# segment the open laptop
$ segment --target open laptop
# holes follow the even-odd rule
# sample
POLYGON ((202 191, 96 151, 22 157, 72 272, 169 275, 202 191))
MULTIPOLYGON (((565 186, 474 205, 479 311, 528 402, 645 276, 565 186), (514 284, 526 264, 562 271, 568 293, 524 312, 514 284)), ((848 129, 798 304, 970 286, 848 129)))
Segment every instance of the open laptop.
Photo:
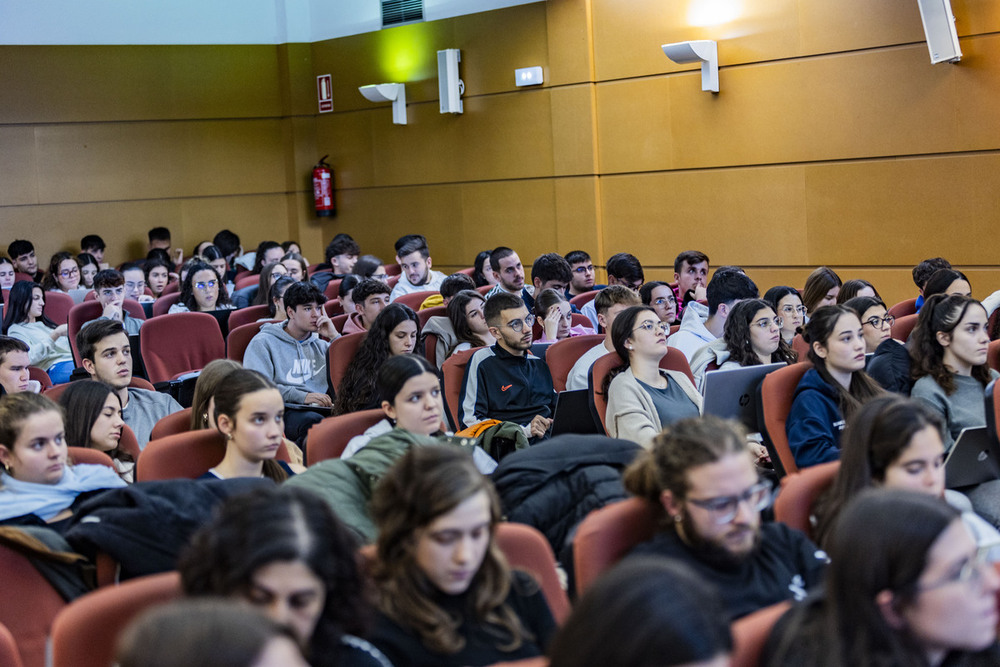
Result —
POLYGON ((955 443, 952 447, 945 462, 946 487, 950 489, 971 486, 1000 478, 1000 443, 995 439, 990 437, 986 427, 963 429, 955 443))
POLYGON ((785 367, 785 362, 743 367, 728 370, 707 371, 704 380, 704 396, 703 413, 738 420, 744 424, 750 432, 759 432, 757 406, 757 389, 765 376, 772 371, 785 367))
POLYGON ((603 429, 598 428, 594 421, 590 408, 588 389, 558 392, 557 401, 552 423, 549 434, 553 436, 565 434, 603 434, 603 429))

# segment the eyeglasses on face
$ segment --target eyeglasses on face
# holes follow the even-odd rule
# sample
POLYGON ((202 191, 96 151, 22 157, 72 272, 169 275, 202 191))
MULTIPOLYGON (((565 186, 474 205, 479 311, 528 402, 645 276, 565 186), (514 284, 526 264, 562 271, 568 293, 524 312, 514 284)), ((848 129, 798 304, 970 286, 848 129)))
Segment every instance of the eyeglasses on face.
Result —
POLYGON ((786 316, 793 316, 797 313, 803 316, 806 314, 806 307, 803 305, 795 306, 787 305, 781 308, 782 314, 786 316))
POLYGON ((197 282, 195 285, 196 288, 203 291, 210 289, 214 289, 217 285, 219 281, 213 280, 207 280, 209 281, 197 282))
POLYGON ((717 524, 721 525, 729 523, 737 516, 741 502, 746 502, 753 511, 760 511, 769 506, 773 497, 772 492, 773 486, 769 480, 761 480, 740 494, 732 496, 725 496, 707 499, 688 498, 687 500, 694 505, 710 513, 717 524))
POLYGON ((917 591, 927 591, 955 583, 978 584, 982 579, 984 567, 993 567, 991 555, 992 549, 991 545, 977 548, 976 554, 964 562, 959 568, 940 580, 925 584, 918 583, 915 587, 917 591))
POLYGON ((765 330, 769 329, 772 325, 780 329, 783 324, 783 318, 779 317, 773 318, 762 318, 754 322, 752 326, 765 330))
POLYGON ((145 288, 145 281, 131 282, 126 281, 124 284, 126 288, 130 291, 140 290, 145 288))
POLYGON ((888 314, 881 318, 874 316, 864 321, 863 324, 871 326, 874 329, 880 329, 886 326, 891 327, 895 320, 894 316, 888 314))
POLYGON ((578 274, 582 275, 587 273, 591 273, 595 270, 592 264, 591 265, 581 266, 574 268, 573 271, 578 274))
POLYGON ((519 333, 523 331, 525 327, 533 327, 536 319, 534 315, 528 314, 522 319, 516 319, 509 322, 505 325, 515 332, 519 333))
POLYGON ((660 321, 652 322, 654 321, 647 321, 632 330, 634 332, 640 330, 648 332, 656 331, 659 332, 665 332, 669 330, 669 326, 667 323, 660 321))
POLYGON ((79 269, 76 267, 72 267, 72 268, 60 271, 59 275, 64 278, 68 278, 75 275, 79 275, 79 269))
POLYGON ((660 297, 653 300, 653 304, 657 306, 672 305, 676 305, 676 298, 672 296, 668 296, 666 297, 660 297))

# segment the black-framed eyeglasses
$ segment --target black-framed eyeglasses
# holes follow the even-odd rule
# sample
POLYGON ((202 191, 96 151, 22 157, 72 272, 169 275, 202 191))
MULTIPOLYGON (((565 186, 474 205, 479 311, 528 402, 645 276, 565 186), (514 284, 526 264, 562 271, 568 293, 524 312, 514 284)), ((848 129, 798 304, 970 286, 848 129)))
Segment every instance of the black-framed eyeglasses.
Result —
POLYGON ((518 333, 522 332, 525 326, 532 328, 536 320, 535 315, 529 314, 522 319, 516 319, 507 323, 506 326, 518 333))
POLYGON ((715 523, 721 525, 729 523, 738 515, 741 502, 746 502, 753 511, 760 511, 769 506, 773 499, 773 484, 768 480, 761 480, 739 495, 703 499, 687 498, 692 504, 712 514, 715 523))
POLYGON ((881 329, 887 326, 891 327, 895 320, 894 316, 888 314, 881 318, 874 316, 864 321, 863 324, 871 326, 874 329, 881 329))
POLYGON ((655 331, 665 332, 669 330, 669 326, 667 323, 660 321, 652 322, 654 321, 647 321, 632 330, 632 332, 643 330, 649 332, 655 331))

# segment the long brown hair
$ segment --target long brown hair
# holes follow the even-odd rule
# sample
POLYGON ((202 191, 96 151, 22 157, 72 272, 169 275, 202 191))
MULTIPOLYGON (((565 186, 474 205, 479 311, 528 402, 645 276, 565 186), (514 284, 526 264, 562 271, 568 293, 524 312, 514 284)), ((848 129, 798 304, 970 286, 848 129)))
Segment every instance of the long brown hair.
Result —
POLYGON ((879 384, 862 370, 854 371, 851 375, 850 385, 847 389, 834 379, 827 368, 825 360, 815 353, 814 342, 826 347, 834 333, 837 323, 842 316, 847 315, 858 319, 857 314, 851 309, 843 305, 822 306, 811 314, 809 322, 804 327, 803 338, 809 345, 808 355, 819 375, 836 393, 838 406, 844 419, 849 422, 854 413, 869 399, 883 394, 884 390, 879 384))
MULTIPOLYGON (((277 389, 276 385, 269 379, 255 371, 243 368, 234 370, 226 377, 214 396, 215 402, 214 417, 218 428, 219 415, 225 415, 235 423, 237 414, 239 410, 244 396, 253 392, 264 389, 277 389)), ((262 475, 280 484, 288 478, 288 474, 275 459, 267 459, 262 461, 262 475)))
POLYGON ((458 631, 463 622, 440 607, 433 598, 434 587, 419 567, 415 559, 416 533, 469 498, 481 492, 488 493, 490 508, 490 543, 482 563, 469 586, 471 607, 478 621, 494 628, 500 651, 514 651, 532 637, 517 615, 505 602, 511 586, 509 565, 495 542, 496 525, 500 519, 499 499, 492 485, 477 469, 467 452, 451 446, 428 445, 413 447, 391 468, 376 487, 372 501, 372 514, 379 531, 376 546, 377 557, 372 571, 379 593, 378 605, 382 612, 401 625, 415 630, 429 650, 444 654, 454 654, 465 648, 466 640, 458 631))

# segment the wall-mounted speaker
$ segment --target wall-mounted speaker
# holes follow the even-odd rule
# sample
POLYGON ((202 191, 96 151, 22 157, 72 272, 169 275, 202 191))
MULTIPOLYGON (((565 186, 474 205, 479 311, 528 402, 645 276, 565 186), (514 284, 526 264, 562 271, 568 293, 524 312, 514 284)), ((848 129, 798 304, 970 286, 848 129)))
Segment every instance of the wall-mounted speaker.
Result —
POLYGON ((463 113, 463 104, 461 97, 464 92, 464 83, 459 77, 459 64, 461 57, 459 49, 447 49, 437 51, 438 62, 440 113, 450 113, 459 114, 463 113))
POLYGON ((923 24, 932 64, 943 62, 959 62, 962 56, 950 0, 918 0, 919 7, 923 24))

